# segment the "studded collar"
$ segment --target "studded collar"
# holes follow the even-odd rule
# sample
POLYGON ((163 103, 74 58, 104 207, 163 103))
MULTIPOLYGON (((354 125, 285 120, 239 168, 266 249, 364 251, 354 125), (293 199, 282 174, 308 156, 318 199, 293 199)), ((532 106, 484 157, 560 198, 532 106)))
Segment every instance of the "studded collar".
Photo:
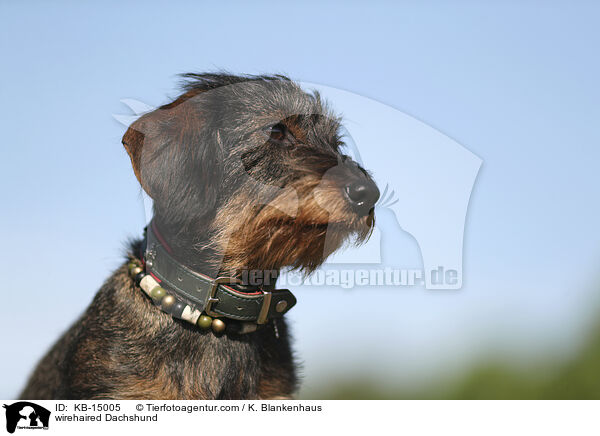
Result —
POLYGON ((228 332, 240 334, 253 332, 260 326, 280 318, 296 304, 296 297, 287 289, 271 290, 257 289, 252 292, 244 292, 234 288, 241 281, 231 277, 222 277, 212 278, 191 269, 177 261, 170 253, 170 249, 152 221, 146 229, 145 236, 142 246, 143 253, 141 262, 133 258, 129 265, 129 272, 141 288, 162 311, 204 329, 212 328, 215 333, 221 333, 227 328, 228 332))

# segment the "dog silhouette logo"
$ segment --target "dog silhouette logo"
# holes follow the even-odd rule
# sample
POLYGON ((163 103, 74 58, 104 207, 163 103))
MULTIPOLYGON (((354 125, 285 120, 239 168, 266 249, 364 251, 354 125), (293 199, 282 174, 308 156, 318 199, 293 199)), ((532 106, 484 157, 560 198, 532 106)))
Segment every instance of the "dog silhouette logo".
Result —
POLYGON ((8 405, 2 405, 6 410, 6 428, 9 433, 14 433, 17 428, 22 429, 48 429, 50 416, 51 412, 45 408, 34 403, 25 401, 21 401, 8 405))

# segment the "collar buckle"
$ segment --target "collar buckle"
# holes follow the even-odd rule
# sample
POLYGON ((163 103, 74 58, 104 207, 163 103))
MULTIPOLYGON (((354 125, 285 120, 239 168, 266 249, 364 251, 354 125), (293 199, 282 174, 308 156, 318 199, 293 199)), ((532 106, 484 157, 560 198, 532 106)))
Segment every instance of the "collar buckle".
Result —
POLYGON ((220 301, 215 296, 218 289, 219 285, 226 283, 227 284, 242 284, 243 282, 237 278, 231 277, 218 277, 211 281, 211 285, 205 307, 204 308, 204 312, 208 315, 212 317, 218 317, 222 316, 222 315, 212 311, 212 305, 220 301))

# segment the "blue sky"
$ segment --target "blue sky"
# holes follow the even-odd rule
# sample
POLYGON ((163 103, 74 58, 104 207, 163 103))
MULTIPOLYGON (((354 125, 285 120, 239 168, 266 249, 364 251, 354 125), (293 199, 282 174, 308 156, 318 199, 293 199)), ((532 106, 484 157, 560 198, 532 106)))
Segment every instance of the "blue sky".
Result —
MULTIPOLYGON (((372 99, 416 118, 460 143, 484 161, 471 198, 465 231, 463 288, 458 291, 429 291, 421 289, 308 289, 298 292, 299 304, 290 314, 308 388, 327 375, 369 372, 403 381, 427 379, 444 371, 461 371, 480 353, 491 352, 528 361, 556 356, 575 347, 598 299, 597 266, 600 259, 599 100, 599 7, 592 3, 493 2, 311 3, 292 5, 265 2, 221 4, 132 2, 87 4, 72 2, 3 3, 0 7, 0 116, 3 138, 0 178, 3 212, 0 216, 4 248, 0 271, 5 291, 0 320, 7 357, 1 364, 6 377, 0 385, 0 397, 13 397, 46 347, 80 314, 107 275, 121 262, 125 238, 140 234, 145 219, 140 192, 119 139, 125 130, 111 115, 128 112, 120 100, 129 97, 155 106, 176 95, 177 73, 221 69, 244 73, 283 72, 298 80, 339 88, 372 99), (389 304, 368 316, 380 327, 376 333, 355 321, 365 317, 364 300, 383 297, 389 304)), ((415 242, 406 237, 400 247, 414 254, 415 242)), ((379 126, 394 136, 394 125, 379 126)))

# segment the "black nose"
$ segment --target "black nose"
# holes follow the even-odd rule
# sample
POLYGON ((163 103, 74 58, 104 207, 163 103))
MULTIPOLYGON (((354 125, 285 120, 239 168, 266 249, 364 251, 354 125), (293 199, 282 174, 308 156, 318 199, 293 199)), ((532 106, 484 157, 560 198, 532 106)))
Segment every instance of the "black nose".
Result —
POLYGON ((344 191, 348 200, 356 212, 365 215, 372 209, 379 198, 380 194, 376 184, 369 180, 366 179, 358 181, 354 181, 345 186, 344 191))

